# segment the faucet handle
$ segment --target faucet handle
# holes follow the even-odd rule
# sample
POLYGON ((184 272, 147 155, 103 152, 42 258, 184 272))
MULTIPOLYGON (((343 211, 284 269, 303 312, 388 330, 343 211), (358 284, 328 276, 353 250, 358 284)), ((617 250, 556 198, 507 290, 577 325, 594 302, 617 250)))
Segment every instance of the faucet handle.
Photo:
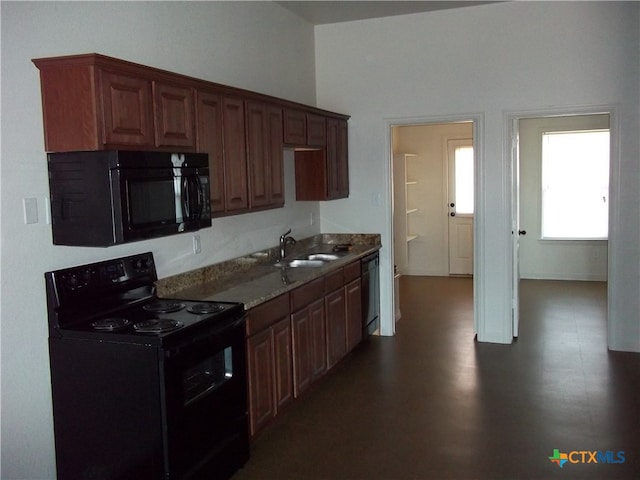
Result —
POLYGON ((283 239, 292 232, 292 230, 290 227, 289 230, 283 234, 282 233, 281 238, 283 238, 283 239))

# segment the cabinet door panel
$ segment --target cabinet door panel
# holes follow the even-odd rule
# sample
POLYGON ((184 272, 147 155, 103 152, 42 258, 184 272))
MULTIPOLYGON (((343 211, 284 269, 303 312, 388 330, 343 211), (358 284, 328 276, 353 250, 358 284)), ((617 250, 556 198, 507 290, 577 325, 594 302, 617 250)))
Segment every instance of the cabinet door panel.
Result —
POLYGON ((346 341, 346 315, 345 292, 344 287, 340 287, 339 289, 331 293, 325 297, 326 319, 327 367, 330 368, 340 361, 346 354, 347 350, 346 341))
POLYGON ((225 208, 225 183, 223 151, 222 99, 220 95, 204 92, 197 92, 196 112, 198 129, 197 130, 197 152, 207 153, 209 157, 211 209, 213 213, 222 212, 225 208))
POLYGON ((270 200, 269 195, 270 172, 269 171, 268 146, 265 141, 266 137, 266 114, 265 105, 258 103, 248 102, 246 111, 247 119, 247 152, 249 175, 249 181, 250 203, 251 207, 259 207, 268 205, 270 200))
POLYGON ((361 279, 357 278, 349 283, 345 286, 346 304, 346 321, 347 329, 346 333, 347 351, 350 351, 361 342, 363 331, 362 306, 362 288, 361 279))
POLYGON ((195 147, 194 102, 194 94, 192 88, 171 85, 155 82, 154 83, 155 135, 157 147, 180 147, 184 149, 191 149, 195 147))
POLYGON ((276 412, 274 401, 273 378, 273 349, 272 330, 268 329, 247 339, 248 379, 250 422, 251 436, 255 435, 262 427, 272 419, 276 412))
POLYGON ((296 110, 285 109, 283 123, 284 127, 283 135, 284 143, 294 145, 305 145, 307 140, 306 135, 306 115, 304 112, 296 110))
POLYGON ((105 144, 112 144, 154 147, 152 93, 151 82, 147 80, 108 72, 102 72, 101 77, 103 112, 103 136, 105 144))
POLYGON ((246 210, 249 206, 248 198, 247 169, 245 135, 244 103, 242 99, 227 97, 223 98, 223 132, 225 175, 225 189, 226 211, 246 210))
POLYGON ((322 147, 327 144, 326 129, 326 122, 325 117, 319 115, 307 114, 307 145, 312 146, 322 147))
POLYGON ((309 305, 309 310, 311 326, 311 358, 312 380, 316 379, 323 375, 327 368, 326 339, 326 325, 325 318, 324 297, 309 305))
POLYGON ((292 329, 293 362, 294 378, 294 389, 296 398, 310 386, 312 379, 312 374, 311 319, 308 307, 291 315, 292 329))
POLYGON ((270 170, 270 204, 273 206, 283 206, 285 202, 284 175, 283 131, 283 118, 282 109, 277 107, 268 107, 267 112, 267 135, 269 148, 270 170))
POLYGON ((291 334, 291 330, 289 317, 288 316, 272 327, 273 331, 274 353, 275 361, 274 380, 275 396, 276 414, 284 406, 293 400, 293 384, 292 361, 291 334))
POLYGON ((348 125, 346 120, 336 120, 337 124, 337 140, 336 153, 338 165, 337 172, 338 176, 337 189, 338 198, 347 198, 349 195, 349 179, 348 156, 348 125))

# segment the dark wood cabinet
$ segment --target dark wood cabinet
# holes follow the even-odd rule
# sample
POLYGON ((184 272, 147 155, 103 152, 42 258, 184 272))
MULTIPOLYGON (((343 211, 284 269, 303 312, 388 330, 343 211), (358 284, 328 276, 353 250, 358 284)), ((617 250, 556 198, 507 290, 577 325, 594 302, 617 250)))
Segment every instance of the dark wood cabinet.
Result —
POLYGON ((327 368, 331 368, 341 360, 347 354, 346 325, 346 310, 345 291, 342 285, 339 289, 332 292, 325 297, 325 301, 327 333, 327 368))
POLYGON ((283 141, 285 145, 304 148, 321 148, 325 146, 327 141, 326 136, 326 117, 323 115, 316 114, 294 109, 284 109, 283 120, 283 141))
POLYGON ((326 284, 328 293, 325 297, 326 325, 327 337, 327 367, 331 368, 340 361, 343 357, 360 343, 362 339, 362 314, 361 295, 360 262, 354 262, 337 271, 326 276, 326 284))
POLYGON ((348 163, 348 149, 347 144, 348 140, 347 123, 348 122, 336 119, 327 119, 327 155, 326 159, 327 169, 327 199, 335 199, 348 197, 349 191, 348 163))
POLYGON ((321 150, 301 151, 295 151, 295 166, 296 200, 308 201, 329 200, 349 197, 348 144, 348 128, 346 120, 331 118, 327 118, 326 123, 327 128, 326 133, 327 143, 325 148, 321 150))
POLYGON ((223 97, 223 144, 225 176, 225 211, 237 213, 248 210, 249 206, 248 187, 248 174, 246 153, 244 101, 240 98, 232 97, 223 97))
POLYGON ((294 387, 295 397, 300 396, 317 379, 326 372, 326 338, 324 292, 324 278, 320 278, 296 289, 291 292, 291 314, 293 357, 294 387))
POLYGON ((125 148, 166 150, 172 148, 179 148, 184 151, 192 151, 195 147, 194 90, 188 82, 183 84, 176 75, 175 81, 169 81, 155 69, 95 54, 33 60, 40 71, 45 133, 45 147, 48 152, 94 150, 125 148))
POLYGON ((156 151, 196 151, 209 153, 210 159, 212 213, 215 217, 284 206, 283 147, 307 149, 296 153, 296 196, 298 200, 328 200, 348 197, 347 116, 233 87, 218 84, 97 54, 85 54, 32 60, 40 71, 45 143, 47 152, 128 149, 156 151))
POLYGON ((226 210, 225 195, 225 173, 223 151, 223 133, 222 96, 216 93, 205 91, 197 91, 196 96, 197 152, 202 153, 207 153, 209 157, 211 210, 214 216, 226 210))
POLYGON ((362 340, 363 325, 362 318, 362 291, 361 280, 359 277, 345 285, 346 320, 346 335, 347 351, 353 350, 362 340))
POLYGON ((326 342, 325 319, 324 299, 320 298, 301 310, 291 314, 293 346, 294 390, 296 398, 309 388, 313 382, 322 376, 326 370, 326 342))
POLYGON ((292 354, 291 341, 291 325, 289 315, 289 296, 285 294, 250 311, 247 321, 247 341, 249 416, 250 435, 255 437, 293 398, 292 354))
POLYGON ((252 209, 271 208, 284 206, 284 181, 282 128, 282 109, 271 105, 258 102, 246 102, 247 131, 247 151, 249 178, 250 206, 252 209))
POLYGON ((249 207, 245 134, 245 120, 244 103, 241 98, 224 96, 211 91, 199 90, 196 95, 197 143, 197 151, 209 154, 211 207, 214 216, 218 216, 247 211, 249 207))
POLYGON ((362 292, 360 259, 251 309, 248 314, 246 326, 247 343, 249 412, 250 433, 253 437, 265 428, 289 403, 309 390, 311 386, 362 341, 362 292))
POLYGON ((307 139, 306 117, 306 113, 303 111, 291 109, 284 109, 283 120, 283 140, 285 144, 293 146, 299 146, 306 145, 307 139))
POLYGON ((152 83, 148 80, 102 70, 99 74, 101 97, 98 101, 102 103, 102 117, 98 119, 98 127, 96 143, 101 145, 96 148, 107 145, 129 145, 141 147, 147 147, 154 146, 154 124, 152 94, 152 83))
POLYGON ((273 369, 274 361, 273 334, 272 329, 267 329, 247 339, 249 409, 250 431, 251 436, 255 436, 276 414, 276 408, 274 398, 274 373, 273 369))
POLYGON ((327 121, 324 116, 312 114, 307 114, 307 145, 313 147, 324 147, 327 143, 327 121))
POLYGON ((195 132, 194 89, 189 86, 175 85, 154 81, 153 85, 155 129, 155 145, 161 148, 178 147, 184 150, 192 150, 195 146, 195 132))

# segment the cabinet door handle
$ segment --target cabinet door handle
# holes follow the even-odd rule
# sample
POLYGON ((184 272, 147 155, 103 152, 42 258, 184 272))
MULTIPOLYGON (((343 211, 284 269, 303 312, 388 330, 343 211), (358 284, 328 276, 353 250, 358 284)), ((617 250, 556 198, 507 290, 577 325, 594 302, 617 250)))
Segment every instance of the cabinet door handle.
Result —
POLYGON ((455 217, 456 215, 456 213, 455 212, 451 212, 450 215, 451 217, 455 217))

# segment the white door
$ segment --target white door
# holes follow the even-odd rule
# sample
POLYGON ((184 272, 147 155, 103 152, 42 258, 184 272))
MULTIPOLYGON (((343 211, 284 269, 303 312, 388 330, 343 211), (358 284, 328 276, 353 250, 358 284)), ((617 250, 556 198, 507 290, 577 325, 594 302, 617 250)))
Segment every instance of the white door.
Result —
POLYGON ((512 319, 513 337, 517 338, 519 334, 519 283, 520 279, 519 258, 519 236, 527 232, 520 232, 519 197, 519 156, 518 133, 518 119, 513 119, 511 127, 511 172, 512 194, 512 267, 513 271, 512 280, 512 319))
POLYGON ((449 275, 473 275, 473 233, 474 203, 474 155, 472 138, 462 140, 449 140, 447 149, 448 157, 448 226, 449 248, 449 275))

